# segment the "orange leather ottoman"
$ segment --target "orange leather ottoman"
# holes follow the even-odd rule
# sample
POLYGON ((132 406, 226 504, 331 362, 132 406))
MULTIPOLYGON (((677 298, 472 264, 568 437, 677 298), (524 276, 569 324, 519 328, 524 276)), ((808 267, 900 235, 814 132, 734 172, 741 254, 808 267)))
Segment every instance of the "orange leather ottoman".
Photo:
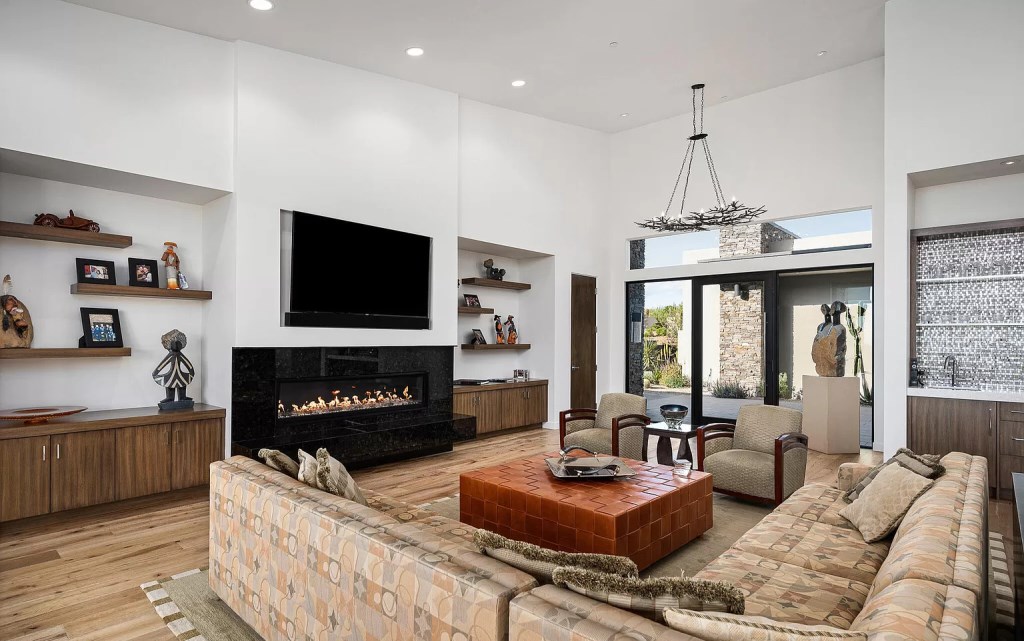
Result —
POLYGON ((561 551, 612 554, 629 557, 642 569, 687 543, 712 527, 712 475, 692 470, 689 477, 676 476, 670 467, 627 459, 623 459, 638 475, 627 479, 605 480, 559 480, 552 475, 544 461, 551 453, 460 474, 460 520, 472 526, 489 530, 510 538, 561 551))

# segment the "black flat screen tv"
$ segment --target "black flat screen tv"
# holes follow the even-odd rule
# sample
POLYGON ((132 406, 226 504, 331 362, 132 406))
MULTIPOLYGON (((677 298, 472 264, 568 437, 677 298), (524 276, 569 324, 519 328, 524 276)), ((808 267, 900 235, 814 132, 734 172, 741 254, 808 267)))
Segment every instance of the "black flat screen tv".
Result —
POLYGON ((285 316, 285 326, 386 328, 397 329, 429 329, 431 246, 430 237, 300 212, 291 212, 291 240, 288 306, 285 316))

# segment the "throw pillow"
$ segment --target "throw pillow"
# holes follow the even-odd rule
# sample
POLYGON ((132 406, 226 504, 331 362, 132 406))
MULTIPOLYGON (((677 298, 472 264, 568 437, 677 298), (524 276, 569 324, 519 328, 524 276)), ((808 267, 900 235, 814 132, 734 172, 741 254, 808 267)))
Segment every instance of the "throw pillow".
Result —
POLYGON ((299 471, 299 464, 290 457, 278 450, 264 448, 259 450, 257 454, 268 466, 293 478, 297 478, 299 471))
POLYGON ((841 510, 839 514, 851 522, 860 531, 866 543, 879 541, 895 531, 911 506, 917 498, 930 488, 934 481, 927 479, 900 465, 889 465, 882 469, 871 484, 867 486, 855 501, 841 510))
POLYGON ((559 552, 528 543, 507 538, 483 529, 474 532, 474 543, 487 555, 530 574, 544 583, 552 583, 552 572, 559 566, 569 566, 622 576, 636 577, 639 571, 634 561, 626 557, 598 554, 559 552))
POLYGON ((861 641, 867 641, 868 637, 864 632, 845 630, 825 625, 808 625, 792 623, 781 623, 764 617, 735 615, 726 613, 710 612, 697 612, 679 609, 667 609, 664 613, 666 623, 669 627, 701 639, 712 641, 732 641, 738 639, 745 639, 751 641, 827 641, 835 639, 845 639, 861 641))
POLYGON ((906 448, 900 448, 894 456, 871 470, 851 489, 842 496, 848 503, 857 499, 862 491, 869 485, 883 468, 892 464, 898 464, 928 479, 934 479, 944 474, 945 468, 940 464, 938 455, 919 455, 906 448))
POLYGON ((318 448, 316 458, 317 465, 315 474, 316 486, 320 489, 366 506, 367 502, 363 494, 342 463, 329 455, 328 451, 324 448, 318 448))
POLYGON ((317 473, 317 459, 301 449, 298 450, 299 468, 296 479, 312 487, 317 488, 316 471, 317 473))
POLYGON ((642 579, 633 577, 623 577, 589 570, 567 567, 559 567, 552 572, 553 583, 595 600, 608 603, 660 621, 665 608, 681 608, 691 610, 718 611, 742 614, 745 606, 743 591, 727 583, 694 579, 662 577, 642 579))

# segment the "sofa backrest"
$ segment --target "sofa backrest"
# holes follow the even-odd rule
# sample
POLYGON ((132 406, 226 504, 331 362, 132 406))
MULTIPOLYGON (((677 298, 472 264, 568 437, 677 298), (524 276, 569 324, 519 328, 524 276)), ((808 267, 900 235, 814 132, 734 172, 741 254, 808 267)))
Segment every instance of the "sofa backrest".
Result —
POLYGON ((413 523, 403 523, 364 506, 314 490, 282 474, 238 457, 211 465, 210 582, 217 595, 268 641, 298 637, 354 639, 419 638, 427 630, 443 631, 450 637, 464 636, 496 641, 507 639, 509 603, 514 596, 537 585, 532 577, 486 556, 418 530, 413 523))

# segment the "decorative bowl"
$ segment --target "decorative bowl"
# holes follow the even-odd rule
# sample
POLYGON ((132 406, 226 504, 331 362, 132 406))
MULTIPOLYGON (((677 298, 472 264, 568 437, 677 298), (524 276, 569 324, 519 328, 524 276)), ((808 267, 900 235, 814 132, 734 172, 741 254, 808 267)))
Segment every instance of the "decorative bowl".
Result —
POLYGON ((17 421, 21 422, 25 425, 32 425, 46 423, 48 419, 75 414, 86 410, 87 408, 83 406, 52 406, 50 407, 41 407, 6 409, 0 410, 0 421, 17 421))
POLYGON ((689 410, 687 406, 675 404, 660 405, 660 412, 665 422, 670 429, 680 429, 684 419, 687 417, 689 410))

